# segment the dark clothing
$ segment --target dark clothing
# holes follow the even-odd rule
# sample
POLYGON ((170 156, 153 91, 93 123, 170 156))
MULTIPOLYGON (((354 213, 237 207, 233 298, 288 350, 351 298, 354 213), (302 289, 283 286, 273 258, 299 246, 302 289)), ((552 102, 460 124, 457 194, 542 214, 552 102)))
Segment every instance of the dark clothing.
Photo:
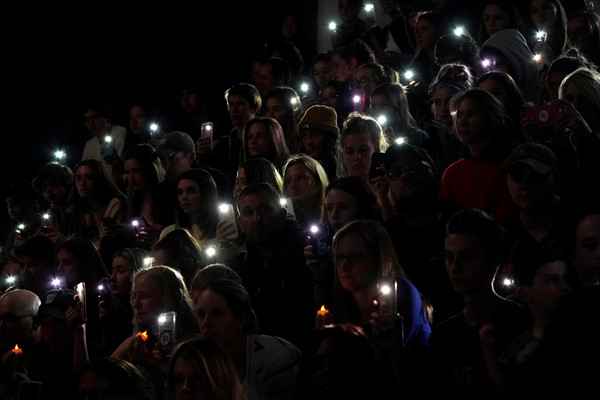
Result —
POLYGON ((213 149, 212 154, 206 156, 199 160, 199 166, 206 165, 219 170, 223 172, 227 178, 229 185, 230 193, 233 189, 238 169, 240 164, 244 161, 243 146, 243 142, 237 136, 237 130, 232 130, 229 135, 222 137, 213 149))
POLYGON ((250 295, 253 307, 258 319, 259 332, 266 335, 279 336, 290 341, 302 350, 305 346, 314 328, 316 310, 313 303, 313 283, 312 274, 306 265, 306 260, 303 253, 306 242, 305 235, 295 220, 287 219, 284 224, 282 231, 274 245, 274 252, 268 264, 264 263, 255 244, 248 239, 245 244, 245 249, 230 266, 240 275, 244 286, 250 295))

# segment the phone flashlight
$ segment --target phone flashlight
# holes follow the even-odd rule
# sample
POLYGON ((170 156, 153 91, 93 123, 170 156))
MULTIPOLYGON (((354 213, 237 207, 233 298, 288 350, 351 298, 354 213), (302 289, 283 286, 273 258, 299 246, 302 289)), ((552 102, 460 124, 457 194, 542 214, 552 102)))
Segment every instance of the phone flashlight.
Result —
MULTIPOLYGON (((300 89, 303 93, 307 93, 309 89, 309 85, 307 83, 303 83, 300 85, 300 89)), ((292 99, 292 101, 295 101, 295 99, 292 99)))
POLYGON ((335 31, 337 28, 337 24, 335 22, 331 21, 330 23, 329 21, 328 27, 331 31, 335 31))
POLYGON ((104 141, 108 144, 112 143, 112 137, 110 135, 106 135, 108 136, 105 136, 104 141))
POLYGON ((387 117, 385 115, 381 115, 377 117, 377 119, 378 123, 383 126, 384 125, 387 123, 387 117))
POLYGON ((364 6, 364 10, 367 12, 371 12, 374 11, 374 5, 371 3, 366 3, 364 6))
POLYGON ((60 278, 56 277, 54 278, 53 278, 51 283, 54 288, 60 288, 61 284, 61 282, 60 278))
POLYGON ((408 70, 404 73, 404 77, 408 80, 412 80, 413 79, 415 75, 413 71, 409 70, 408 70))
POLYGON ((59 161, 65 158, 66 156, 65 152, 61 150, 56 150, 54 153, 54 158, 59 161))
POLYGON ((6 279, 6 283, 9 285, 11 285, 15 282, 16 278, 13 276, 8 276, 6 279))
POLYGON ((459 26, 454 29, 454 33, 456 36, 460 36, 464 34, 464 28, 461 26, 459 26))

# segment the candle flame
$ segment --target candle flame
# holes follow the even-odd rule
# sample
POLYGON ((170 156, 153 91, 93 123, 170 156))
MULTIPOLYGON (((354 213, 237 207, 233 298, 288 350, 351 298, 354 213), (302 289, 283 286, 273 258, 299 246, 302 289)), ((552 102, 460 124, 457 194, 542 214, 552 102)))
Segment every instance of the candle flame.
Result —
POLYGON ((323 304, 318 312, 318 315, 325 315, 330 312, 325 308, 325 307, 323 304))
POLYGON ((148 337, 147 331, 143 331, 145 332, 138 332, 136 335, 142 338, 143 341, 145 341, 149 338, 148 337))
POLYGON ((16 344, 14 349, 11 351, 16 354, 21 354, 23 349, 19 348, 18 344, 16 344))

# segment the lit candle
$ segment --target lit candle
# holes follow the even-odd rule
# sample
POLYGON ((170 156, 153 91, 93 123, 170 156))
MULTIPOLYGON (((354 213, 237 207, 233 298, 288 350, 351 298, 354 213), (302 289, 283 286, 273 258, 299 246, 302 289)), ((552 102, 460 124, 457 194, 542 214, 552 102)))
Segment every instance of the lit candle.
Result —
POLYGON ((320 309, 321 310, 318 310, 317 314, 322 316, 326 316, 329 312, 325 307, 323 304, 320 309))
POLYGON ((147 331, 143 331, 145 332, 139 332, 135 335, 141 337, 143 341, 145 341, 149 338, 148 337, 147 331))
POLYGON ((17 354, 22 354, 22 350, 23 349, 19 348, 18 344, 16 344, 14 349, 12 349, 12 353, 17 354))

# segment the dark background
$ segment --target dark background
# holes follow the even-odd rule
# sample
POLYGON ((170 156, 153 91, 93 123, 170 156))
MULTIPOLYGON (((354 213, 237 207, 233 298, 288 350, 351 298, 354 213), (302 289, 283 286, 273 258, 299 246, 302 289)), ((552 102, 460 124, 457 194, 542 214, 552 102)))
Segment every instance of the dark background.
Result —
MULTIPOLYGON (((249 80, 249 58, 250 52, 277 36, 282 17, 289 11, 297 12, 304 21, 316 21, 316 0, 217 1, 208 6, 206 1, 171 1, 155 3, 138 1, 9 1, 0 3, 0 93, 2 104, 0 118, 1 195, 4 200, 7 187, 15 179, 32 180, 38 168, 52 159, 53 152, 57 147, 78 149, 85 139, 79 106, 87 98, 101 96, 113 107, 113 123, 127 125, 129 101, 140 96, 154 103, 167 120, 170 112, 178 112, 181 85, 192 80, 201 83, 206 95, 213 97, 225 107, 223 93, 232 83, 249 80)), ((304 34, 309 41, 316 43, 316 30, 305 29, 304 34)), ((80 154, 70 154, 69 166, 78 161, 80 154)), ((4 210, 1 214, 3 223, 8 217, 4 210)))

